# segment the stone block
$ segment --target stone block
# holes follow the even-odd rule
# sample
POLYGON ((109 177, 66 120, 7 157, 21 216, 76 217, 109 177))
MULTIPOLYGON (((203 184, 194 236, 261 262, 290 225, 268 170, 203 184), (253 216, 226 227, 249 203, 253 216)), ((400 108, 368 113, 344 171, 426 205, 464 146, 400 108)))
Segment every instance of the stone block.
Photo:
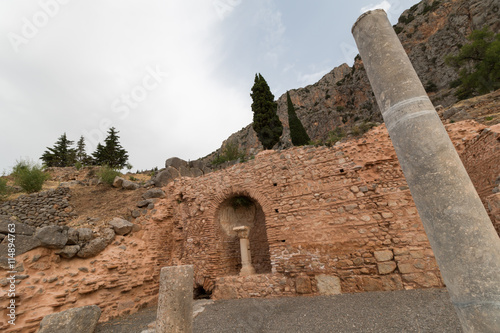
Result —
POLYGON ((340 278, 336 276, 333 276, 321 274, 322 275, 318 275, 315 277, 317 284, 318 290, 321 295, 334 295, 341 294, 341 287, 340 278))
POLYGON ((94 256, 98 254, 103 251, 106 247, 107 243, 104 239, 99 237, 94 239, 88 243, 83 246, 77 253, 77 256, 81 258, 89 258, 94 256))
POLYGON ((398 263, 397 265, 400 272, 400 273, 405 274, 414 273, 419 271, 419 270, 415 268, 413 264, 409 263, 398 263))
POLYGON ((295 281, 296 283, 296 290, 298 294, 309 294, 312 292, 312 288, 310 278, 307 276, 298 276, 295 281))
POLYGON ((139 184, 133 182, 128 180, 124 180, 122 184, 122 188, 126 190, 136 190, 140 187, 139 184))
POLYGON ((379 274, 383 275, 392 273, 396 268, 397 266, 395 262, 391 261, 386 261, 388 262, 383 262, 377 263, 377 266, 379 274))
POLYGON ((92 229, 88 228, 79 228, 77 229, 78 237, 78 242, 81 244, 89 241, 92 240, 93 236, 93 232, 92 229))
POLYGON ((55 253, 66 259, 69 259, 74 257, 80 249, 81 248, 80 245, 68 245, 56 252, 55 253))
POLYGON ((165 267, 161 269, 156 328, 156 332, 160 333, 181 332, 192 332, 193 304, 193 266, 176 266, 172 267, 165 267))
MULTIPOLYGON (((150 189, 143 194, 142 197, 146 200, 154 198, 164 198, 165 196, 165 192, 159 188, 152 188, 154 189, 150 189)), ((141 207, 147 206, 147 205, 148 204, 144 205, 141 207)))
POLYGON ((99 307, 95 305, 91 305, 78 308, 71 309, 61 312, 48 315, 44 317, 40 324, 40 328, 38 333, 55 333, 53 332, 62 333, 92 333, 94 332, 101 314, 101 311, 99 307))
POLYGON ((374 257, 375 257, 377 261, 382 262, 392 260, 394 257, 393 252, 390 250, 383 250, 379 251, 374 251, 374 257))

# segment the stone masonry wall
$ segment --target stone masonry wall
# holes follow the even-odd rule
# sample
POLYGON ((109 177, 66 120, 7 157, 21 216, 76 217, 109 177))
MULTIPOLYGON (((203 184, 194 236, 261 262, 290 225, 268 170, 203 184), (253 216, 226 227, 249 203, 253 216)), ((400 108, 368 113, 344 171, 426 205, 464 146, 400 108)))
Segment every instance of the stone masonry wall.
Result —
POLYGON ((0 204, 0 215, 8 217, 15 216, 21 222, 33 227, 40 227, 47 226, 51 224, 62 224, 74 216, 73 208, 69 204, 68 200, 71 196, 69 187, 58 187, 58 188, 32 194, 28 195, 23 195, 16 199, 4 202, 0 204))

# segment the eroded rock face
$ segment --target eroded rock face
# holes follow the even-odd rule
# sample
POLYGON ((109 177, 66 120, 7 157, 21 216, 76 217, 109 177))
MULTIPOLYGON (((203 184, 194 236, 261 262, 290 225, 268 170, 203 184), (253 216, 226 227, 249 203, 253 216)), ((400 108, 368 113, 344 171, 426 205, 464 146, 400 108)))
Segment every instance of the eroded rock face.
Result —
POLYGON ((93 333, 96 327, 101 314, 101 311, 99 307, 94 305, 90 305, 61 312, 45 316, 40 324, 40 329, 37 333, 93 333))
POLYGON ((165 163, 165 168, 174 167, 172 168, 178 169, 182 166, 183 167, 188 167, 188 162, 187 162, 184 160, 177 157, 174 157, 167 159, 165 163))

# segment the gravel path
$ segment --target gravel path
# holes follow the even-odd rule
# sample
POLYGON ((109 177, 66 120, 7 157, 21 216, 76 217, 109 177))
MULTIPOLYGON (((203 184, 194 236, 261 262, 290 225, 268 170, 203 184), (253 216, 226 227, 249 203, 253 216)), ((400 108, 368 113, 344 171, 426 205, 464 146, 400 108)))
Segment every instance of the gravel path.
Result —
MULTIPOLYGON (((204 306, 205 310, 194 319, 194 333, 255 332, 336 332, 340 333, 349 332, 418 332, 447 333, 462 332, 458 319, 451 304, 448 293, 445 289, 418 290, 345 294, 334 296, 302 297, 264 299, 249 299, 217 301, 204 306)), ((146 329, 148 324, 155 320, 155 308, 147 308, 138 313, 99 325, 95 333, 139 333, 146 329)))

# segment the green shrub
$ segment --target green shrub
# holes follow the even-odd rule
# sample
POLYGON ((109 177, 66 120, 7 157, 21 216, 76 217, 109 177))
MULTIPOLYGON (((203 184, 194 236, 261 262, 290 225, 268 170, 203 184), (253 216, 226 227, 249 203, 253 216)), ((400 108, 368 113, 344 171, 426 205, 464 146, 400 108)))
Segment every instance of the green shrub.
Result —
POLYGON ((8 186, 7 185, 7 180, 3 178, 0 178, 0 200, 4 200, 10 193, 10 190, 8 186))
POLYGON ((50 176, 49 174, 43 171, 42 167, 29 161, 25 161, 21 160, 14 166, 12 174, 15 184, 21 187, 25 192, 30 193, 39 192, 42 188, 43 184, 50 176))
POLYGON ((338 127, 331 131, 329 132, 329 136, 325 143, 327 146, 331 146, 335 145, 335 143, 341 140, 346 134, 343 128, 339 127, 338 127))
POLYGON ((111 185, 113 184, 115 177, 120 176, 120 172, 106 165, 105 166, 101 166, 98 172, 98 175, 101 180, 105 183, 111 185))
POLYGON ((223 151, 221 155, 217 155, 212 161, 213 166, 214 165, 219 165, 225 162, 231 161, 239 159, 243 161, 245 157, 245 153, 240 151, 239 151, 237 143, 230 142, 229 141, 223 149, 223 151))
POLYGON ((487 121, 489 121, 493 120, 493 117, 492 116, 489 116, 485 117, 486 122, 487 121))
POLYGON ((438 90, 438 89, 437 85, 433 82, 429 80, 426 84, 425 87, 426 92, 430 93, 431 92, 437 92, 438 90))
POLYGON ((83 166, 84 165, 80 162, 78 160, 75 164, 75 168, 78 170, 80 170, 83 166))

